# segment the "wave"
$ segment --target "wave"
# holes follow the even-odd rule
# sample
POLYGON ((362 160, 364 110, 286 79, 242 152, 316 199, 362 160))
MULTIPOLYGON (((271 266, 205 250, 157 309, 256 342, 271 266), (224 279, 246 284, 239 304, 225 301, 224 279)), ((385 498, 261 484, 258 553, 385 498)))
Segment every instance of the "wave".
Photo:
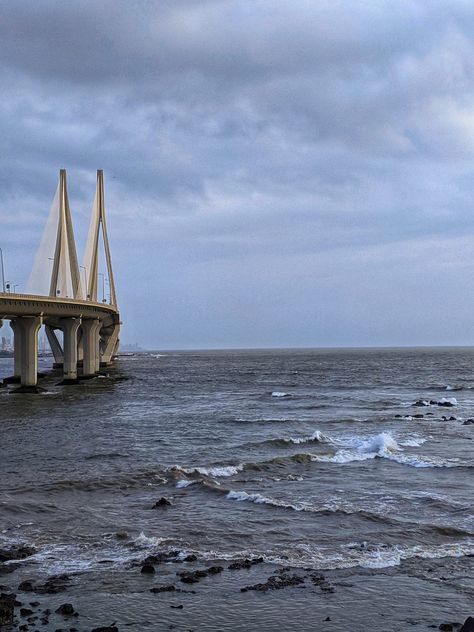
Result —
MULTIPOLYGON (((228 477, 236 474, 244 469, 244 464, 240 464, 236 465, 219 465, 204 467, 196 467, 186 468, 176 465, 169 470, 176 473, 183 473, 191 476, 196 474, 209 477, 214 477, 218 478, 223 477, 228 477)), ((181 484, 181 488, 187 485, 181 484)))
POLYGON ((273 391, 272 393, 271 391, 271 396, 277 398, 287 398, 291 397, 291 395, 285 392, 279 391, 273 391))
POLYGON ((350 446, 338 450, 332 455, 313 455, 314 461, 342 464, 378 458, 385 458, 406 465, 419 468, 430 467, 457 467, 467 465, 458 459, 448 459, 440 457, 421 456, 414 454, 403 453, 403 446, 417 446, 423 443, 424 439, 404 439, 399 444, 390 433, 384 432, 368 438, 354 437, 336 441, 350 446))

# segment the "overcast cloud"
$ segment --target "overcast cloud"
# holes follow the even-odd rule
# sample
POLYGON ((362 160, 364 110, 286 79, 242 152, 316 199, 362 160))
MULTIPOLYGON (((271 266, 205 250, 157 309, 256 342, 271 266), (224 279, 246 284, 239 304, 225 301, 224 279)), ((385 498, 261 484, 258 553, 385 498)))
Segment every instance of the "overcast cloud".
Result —
POLYGON ((25 286, 56 187, 59 167, 68 168, 70 201, 80 252, 83 245, 94 192, 96 168, 105 169, 106 201, 118 296, 124 323, 122 340, 156 348, 190 347, 474 344, 474 6, 471 1, 403 0, 169 0, 12 1, 0 4, 1 151, 0 156, 0 238, 8 280, 25 286))

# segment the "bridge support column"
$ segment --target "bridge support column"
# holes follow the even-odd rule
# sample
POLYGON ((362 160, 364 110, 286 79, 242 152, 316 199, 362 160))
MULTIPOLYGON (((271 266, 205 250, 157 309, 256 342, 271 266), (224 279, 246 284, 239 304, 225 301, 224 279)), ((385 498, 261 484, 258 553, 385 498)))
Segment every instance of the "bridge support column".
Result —
POLYGON ((37 392, 38 356, 38 333, 42 323, 42 316, 30 316, 15 318, 11 323, 14 334, 15 376, 19 370, 21 381, 21 386, 11 392, 37 392))
POLYGON ((99 333, 101 323, 99 319, 88 319, 82 319, 82 331, 83 353, 83 376, 87 377, 95 375, 99 369, 100 364, 99 333))
POLYGON ((64 374, 63 384, 73 384, 77 383, 77 367, 78 351, 77 353, 78 330, 81 324, 81 318, 65 318, 61 320, 61 328, 63 332, 63 352, 64 356, 63 365, 63 376, 64 374))
POLYGON ((17 318, 10 321, 10 325, 14 335, 14 372, 12 378, 9 378, 9 381, 14 382, 21 382, 22 352, 22 334, 21 319, 17 318))

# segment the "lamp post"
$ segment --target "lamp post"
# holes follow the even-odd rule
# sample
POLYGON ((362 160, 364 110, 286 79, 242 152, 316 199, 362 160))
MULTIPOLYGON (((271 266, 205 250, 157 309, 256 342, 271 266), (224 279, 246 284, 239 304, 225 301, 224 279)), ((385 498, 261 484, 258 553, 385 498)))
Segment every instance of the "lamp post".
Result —
POLYGON ((1 247, 0 249, 0 258, 2 269, 2 282, 3 292, 4 294, 6 290, 5 287, 5 281, 4 268, 3 251, 1 247))
POLYGON ((80 266, 80 268, 84 270, 85 288, 85 297, 86 299, 89 298, 88 290, 87 275, 87 271, 85 266, 80 266))
POLYGON ((103 273, 98 273, 98 276, 102 277, 102 302, 104 303, 106 302, 105 293, 105 278, 103 273))

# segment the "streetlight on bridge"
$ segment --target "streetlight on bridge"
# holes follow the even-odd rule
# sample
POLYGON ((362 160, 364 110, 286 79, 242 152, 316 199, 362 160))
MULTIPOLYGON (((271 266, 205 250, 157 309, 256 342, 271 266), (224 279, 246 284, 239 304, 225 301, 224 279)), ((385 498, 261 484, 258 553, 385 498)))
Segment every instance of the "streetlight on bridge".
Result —
POLYGON ((3 293, 7 292, 6 291, 5 282, 4 268, 3 251, 1 247, 0 250, 0 260, 2 268, 2 281, 3 293))

